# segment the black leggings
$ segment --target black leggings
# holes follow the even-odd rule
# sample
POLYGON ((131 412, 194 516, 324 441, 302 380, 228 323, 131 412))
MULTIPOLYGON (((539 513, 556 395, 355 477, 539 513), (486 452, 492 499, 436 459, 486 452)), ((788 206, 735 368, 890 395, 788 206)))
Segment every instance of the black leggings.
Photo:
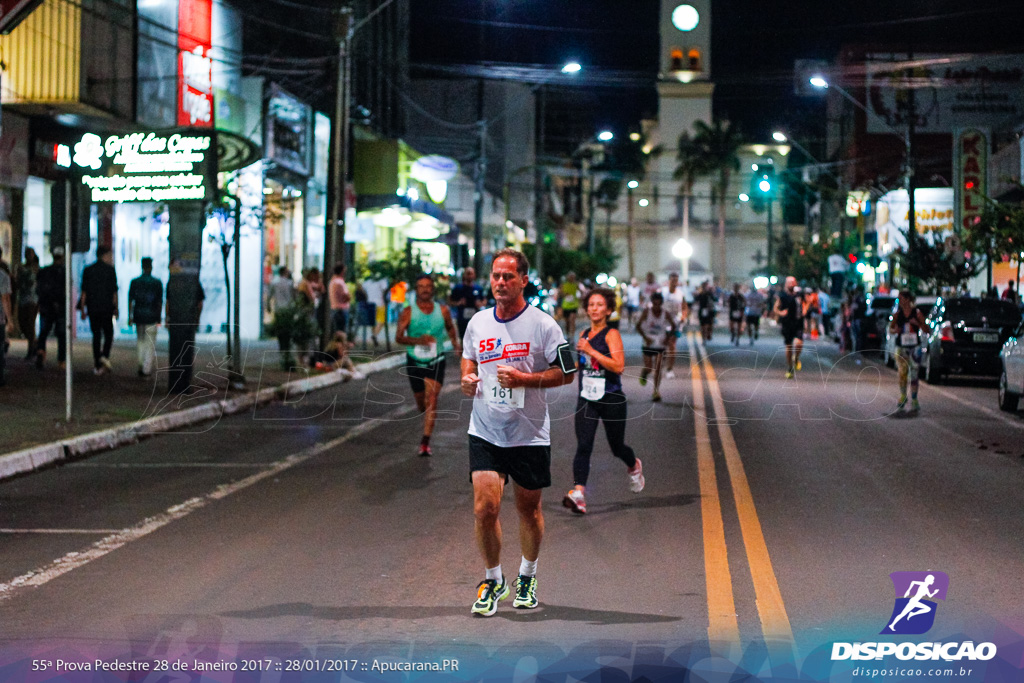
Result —
POLYGON ((614 456, 621 460, 631 469, 636 465, 636 458, 634 452, 624 441, 627 416, 627 407, 626 398, 622 392, 609 392, 599 401, 590 401, 579 397, 575 418, 575 428, 578 445, 573 464, 574 484, 585 486, 589 477, 591 456, 599 420, 603 421, 608 441, 614 456))

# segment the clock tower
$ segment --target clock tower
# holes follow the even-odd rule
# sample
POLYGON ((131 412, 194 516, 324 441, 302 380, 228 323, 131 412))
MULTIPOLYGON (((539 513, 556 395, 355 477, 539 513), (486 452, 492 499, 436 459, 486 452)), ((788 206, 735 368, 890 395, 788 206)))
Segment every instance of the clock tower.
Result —
POLYGON ((679 134, 685 130, 691 131, 694 120, 711 121, 711 102, 714 86, 710 81, 711 65, 711 0, 662 0, 660 22, 660 60, 658 85, 659 99, 659 126, 661 143, 674 146, 679 134))

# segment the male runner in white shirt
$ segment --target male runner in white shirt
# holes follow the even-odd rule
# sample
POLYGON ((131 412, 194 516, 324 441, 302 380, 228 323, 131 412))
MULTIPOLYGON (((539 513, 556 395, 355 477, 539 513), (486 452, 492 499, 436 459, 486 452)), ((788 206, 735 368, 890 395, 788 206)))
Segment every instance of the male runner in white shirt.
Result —
POLYGON ((522 557, 514 602, 515 608, 528 609, 536 608, 536 568, 544 527, 541 503, 542 490, 550 485, 550 425, 545 389, 571 383, 575 366, 574 357, 555 320, 537 308, 528 306, 523 296, 529 264, 522 252, 505 248, 494 255, 490 279, 496 306, 478 312, 470 321, 463 342, 461 391, 474 400, 469 430, 470 467, 474 493, 475 534, 486 568, 485 580, 480 583, 472 612, 484 616, 494 615, 498 602, 511 592, 499 564, 502 539, 499 517, 503 488, 511 476, 519 518, 522 557), (568 357, 565 363, 559 363, 560 346, 568 357))

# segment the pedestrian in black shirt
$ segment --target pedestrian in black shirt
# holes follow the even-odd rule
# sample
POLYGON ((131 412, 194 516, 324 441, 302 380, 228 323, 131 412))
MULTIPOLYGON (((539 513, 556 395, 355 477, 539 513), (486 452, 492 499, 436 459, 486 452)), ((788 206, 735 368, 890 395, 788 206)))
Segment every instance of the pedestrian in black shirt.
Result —
POLYGON ((128 295, 129 315, 129 325, 135 325, 137 334, 138 376, 147 377, 152 374, 156 351, 155 345, 158 326, 161 321, 163 302, 163 283, 152 275, 152 258, 144 257, 141 261, 143 274, 131 281, 128 295))
POLYGON ((65 263, 63 247, 57 246, 52 249, 53 263, 39 270, 36 282, 38 300, 40 324, 35 353, 35 364, 40 371, 44 366, 47 339, 52 330, 58 342, 58 358, 61 368, 65 366, 66 352, 65 316, 66 312, 65 279, 65 263))
POLYGON ((93 338, 94 374, 99 375, 109 372, 112 368, 109 358, 113 339, 113 320, 119 317, 117 294, 118 290, 116 274, 113 264, 113 254, 109 246, 98 246, 97 251, 97 261, 83 269, 81 295, 78 306, 83 320, 88 318, 93 338))

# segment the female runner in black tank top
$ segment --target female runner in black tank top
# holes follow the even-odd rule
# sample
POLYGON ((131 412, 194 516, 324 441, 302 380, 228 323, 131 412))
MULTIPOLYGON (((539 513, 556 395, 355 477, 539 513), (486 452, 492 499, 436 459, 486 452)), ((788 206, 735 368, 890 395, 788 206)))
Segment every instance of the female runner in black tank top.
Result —
POLYGON ((591 322, 591 327, 581 334, 577 347, 579 351, 579 393, 575 422, 575 427, 578 444, 573 466, 574 488, 568 492, 563 500, 563 505, 578 514, 586 514, 586 504, 584 494, 590 470, 590 461, 599 420, 603 421, 608 441, 614 455, 627 466, 631 491, 638 493, 644 488, 644 480, 641 462, 624 442, 627 415, 626 398, 622 390, 621 374, 625 364, 625 356, 620 332, 608 327, 608 318, 615 305, 615 293, 608 289, 595 289, 588 293, 583 302, 583 308, 591 322))

